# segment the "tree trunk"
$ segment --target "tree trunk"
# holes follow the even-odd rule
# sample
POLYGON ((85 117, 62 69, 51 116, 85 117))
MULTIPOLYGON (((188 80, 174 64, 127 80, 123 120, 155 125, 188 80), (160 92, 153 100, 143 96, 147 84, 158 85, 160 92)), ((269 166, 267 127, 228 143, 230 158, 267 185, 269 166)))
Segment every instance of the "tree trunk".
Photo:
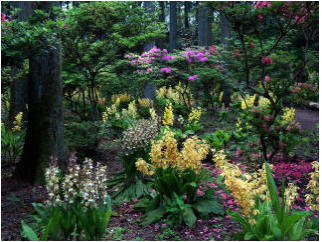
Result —
MULTIPOLYGON (((155 94, 156 87, 154 83, 150 82, 146 82, 144 86, 143 95, 146 98, 153 99, 155 94)), ((156 11, 156 9, 154 5, 153 2, 145 1, 144 4, 144 9, 145 7, 147 14, 148 12, 150 16, 151 15, 156 11)), ((157 42, 153 41, 149 43, 147 43, 144 47, 144 51, 148 51, 153 48, 156 44, 156 43, 157 42)))
MULTIPOLYGON (((231 25, 227 18, 221 13, 220 14, 220 22, 221 38, 221 42, 224 49, 225 50, 227 50, 229 46, 229 42, 228 38, 232 37, 231 36, 231 25)), ((226 107, 230 104, 231 100, 230 96, 231 96, 231 87, 224 82, 223 83, 221 87, 224 93, 223 97, 223 101, 226 107)))
POLYGON ((18 179, 37 184, 43 184, 45 171, 48 166, 51 156, 57 157, 60 163, 64 160, 66 154, 64 144, 63 110, 62 99, 61 67, 60 56, 60 48, 48 46, 48 48, 40 50, 30 57, 29 78, 29 118, 25 142, 22 157, 16 168, 14 176, 18 179))
POLYGON ((175 49, 176 49, 176 44, 177 26, 177 2, 173 1, 170 1, 170 21, 169 46, 169 50, 172 51, 175 49))
POLYGON ((165 22, 165 2, 163 1, 159 1, 160 12, 159 21, 161 22, 165 22))
POLYGON ((189 29, 189 14, 191 7, 191 2, 185 1, 184 4, 184 27, 185 29, 189 29))
POLYGON ((198 14, 198 45, 201 46, 207 46, 211 45, 212 41, 212 39, 211 26, 213 17, 212 16, 213 14, 210 8, 206 6, 199 5, 198 14))
MULTIPOLYGON (((18 65, 12 66, 12 74, 13 80, 11 84, 10 97, 11 101, 10 102, 9 119, 9 123, 13 122, 18 112, 23 112, 23 118, 26 122, 27 118, 27 111, 26 106, 28 102, 27 87, 27 77, 22 77, 18 79, 14 78, 20 73, 22 69, 22 64, 18 65)), ((14 7, 20 9, 17 17, 18 21, 23 21, 27 20, 29 16, 33 15, 33 7, 34 3, 30 1, 29 2, 25 1, 24 2, 20 1, 17 1, 12 3, 14 7)))

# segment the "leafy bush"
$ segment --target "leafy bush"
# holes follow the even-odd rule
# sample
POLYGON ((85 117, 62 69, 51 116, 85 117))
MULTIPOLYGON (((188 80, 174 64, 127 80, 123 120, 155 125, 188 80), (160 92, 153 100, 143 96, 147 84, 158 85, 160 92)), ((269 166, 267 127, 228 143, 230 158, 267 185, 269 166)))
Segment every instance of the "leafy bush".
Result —
POLYGON ((12 124, 12 128, 10 129, 6 127, 2 122, 1 127, 1 145, 2 155, 4 159, 10 162, 15 162, 18 157, 22 154, 25 135, 25 131, 23 130, 22 129, 22 112, 16 115, 15 119, 12 124))
POLYGON ((71 150, 77 151, 79 157, 83 158, 88 155, 91 155, 96 152, 100 136, 98 135, 100 126, 99 127, 99 122, 91 121, 82 121, 80 122, 72 122, 68 123, 65 127, 65 139, 68 146, 71 150))
POLYGON ((212 133, 208 133, 204 135, 204 138, 211 146, 212 147, 216 149, 222 149, 224 145, 228 142, 231 137, 231 135, 227 132, 222 130, 218 130, 212 133))

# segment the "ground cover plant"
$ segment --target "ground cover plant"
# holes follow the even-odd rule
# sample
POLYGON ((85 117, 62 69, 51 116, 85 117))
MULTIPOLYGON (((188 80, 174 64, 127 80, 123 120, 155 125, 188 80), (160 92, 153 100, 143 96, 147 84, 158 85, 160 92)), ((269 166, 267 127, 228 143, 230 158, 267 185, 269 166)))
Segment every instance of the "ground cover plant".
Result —
POLYGON ((216 1, 126 1, 120 2, 106 1, 90 2, 86 1, 26 2, 1 1, 2 78, 1 83, 1 136, 2 210, 1 235, 3 240, 254 240, 286 241, 291 240, 319 240, 319 138, 318 133, 319 85, 318 2, 256 1, 252 2, 216 1))

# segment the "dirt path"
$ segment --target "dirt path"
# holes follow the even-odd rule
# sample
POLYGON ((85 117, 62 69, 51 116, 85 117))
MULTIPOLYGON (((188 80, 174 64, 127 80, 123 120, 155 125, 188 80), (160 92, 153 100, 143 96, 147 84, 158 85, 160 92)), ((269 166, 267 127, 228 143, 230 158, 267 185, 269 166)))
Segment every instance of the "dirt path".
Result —
POLYGON ((314 111, 303 109, 297 109, 296 112, 296 120, 301 124, 303 128, 308 129, 318 129, 316 125, 317 124, 319 123, 319 113, 318 111, 314 111))

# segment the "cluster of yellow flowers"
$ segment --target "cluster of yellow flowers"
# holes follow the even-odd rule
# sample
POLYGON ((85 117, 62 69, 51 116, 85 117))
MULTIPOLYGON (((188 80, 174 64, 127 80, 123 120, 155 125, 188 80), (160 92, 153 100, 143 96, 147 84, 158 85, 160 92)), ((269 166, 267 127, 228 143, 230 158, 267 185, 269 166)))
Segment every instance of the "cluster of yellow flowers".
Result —
POLYGON ((314 171, 310 173, 310 176, 311 178, 307 186, 307 188, 310 192, 310 194, 306 194, 306 202, 309 207, 313 210, 319 211, 319 164, 317 161, 313 161, 315 162, 312 162, 312 166, 314 169, 314 171))
POLYGON ((189 123, 198 122, 200 121, 200 118, 202 114, 202 110, 199 106, 198 108, 193 108, 188 117, 188 121, 189 123))
POLYGON ((150 108, 149 111, 150 115, 152 119, 153 120, 157 120, 158 118, 158 116, 154 108, 150 108))
POLYGON ((152 107, 153 105, 153 100, 146 98, 140 98, 142 99, 138 99, 138 102, 141 107, 152 107))
POLYGON ((190 88, 184 88, 180 82, 178 85, 173 88, 172 87, 166 88, 168 87, 164 86, 160 88, 156 91, 156 97, 159 99, 164 98, 168 99, 174 103, 176 104, 180 104, 184 105, 185 104, 185 100, 187 100, 190 98, 191 101, 192 99, 192 95, 189 89, 190 88))
POLYGON ((116 94, 112 95, 111 99, 112 103, 117 105, 118 106, 122 103, 127 102, 131 100, 131 96, 129 94, 125 93, 126 94, 116 94))
POLYGON ((283 114, 281 118, 282 119, 282 123, 284 124, 288 124, 295 121, 295 108, 286 108, 283 110, 283 114))
POLYGON ((177 169, 181 170, 188 169, 192 169, 196 172, 199 172, 201 168, 201 161, 205 158, 208 153, 209 149, 209 145, 203 142, 195 136, 188 139, 183 143, 183 148, 179 153, 177 140, 174 138, 174 134, 171 130, 167 130, 161 139, 152 142, 150 156, 151 161, 151 165, 146 163, 144 160, 140 159, 136 162, 136 167, 143 173, 147 175, 152 174, 155 168, 162 168, 164 169, 170 166, 177 169))
POLYGON ((141 158, 139 158, 135 164, 136 167, 138 171, 139 171, 144 174, 148 176, 152 176, 153 175, 155 171, 154 172, 154 167, 146 162, 146 161, 141 158))
POLYGON ((223 100, 224 93, 222 90, 219 94, 218 98, 219 102, 222 102, 223 100))
POLYGON ((135 100, 131 102, 130 102, 128 106, 128 109, 122 109, 122 117, 129 117, 136 118, 137 116, 137 110, 135 100))
POLYGON ((118 109, 116 104, 112 104, 110 107, 106 107, 105 112, 102 113, 102 122, 105 123, 107 122, 109 117, 114 116, 118 119, 128 117, 136 118, 137 116, 137 110, 136 106, 135 101, 130 102, 127 109, 122 109, 122 110, 119 114, 118 109))
POLYGON ((297 192, 299 188, 293 183, 289 183, 287 188, 285 190, 285 202, 288 207, 291 208, 292 204, 295 202, 298 195, 298 192, 297 192))
POLYGON ((250 107, 253 107, 255 103, 256 97, 256 93, 255 95, 251 95, 247 94, 246 95, 244 99, 242 99, 241 104, 241 109, 246 109, 250 107))
POLYGON ((14 125, 11 130, 13 131, 11 132, 19 132, 21 130, 22 122, 23 114, 24 113, 20 112, 15 116, 15 120, 13 121, 13 125, 14 125))
POLYGON ((111 116, 112 116, 117 113, 117 106, 114 104, 113 103, 110 107, 106 107, 105 112, 102 113, 102 119, 103 123, 106 123, 108 121, 108 117, 111 116))
POLYGON ((174 118, 172 105, 170 104, 168 105, 167 105, 165 109, 163 118, 162 123, 165 125, 169 125, 169 126, 173 125, 174 118))
MULTIPOLYGON (((237 204, 242 208, 242 212, 247 216, 257 214, 259 211, 254 208, 256 198, 258 197, 263 200, 265 200, 268 198, 267 193, 268 190, 267 185, 266 172, 264 166, 256 172, 251 174, 242 172, 239 167, 235 165, 228 162, 224 153, 224 151, 214 151, 213 159, 216 165, 222 172, 224 179, 224 183, 228 188, 231 192, 237 204)), ((255 223, 257 222, 251 219, 250 223, 255 223)))

